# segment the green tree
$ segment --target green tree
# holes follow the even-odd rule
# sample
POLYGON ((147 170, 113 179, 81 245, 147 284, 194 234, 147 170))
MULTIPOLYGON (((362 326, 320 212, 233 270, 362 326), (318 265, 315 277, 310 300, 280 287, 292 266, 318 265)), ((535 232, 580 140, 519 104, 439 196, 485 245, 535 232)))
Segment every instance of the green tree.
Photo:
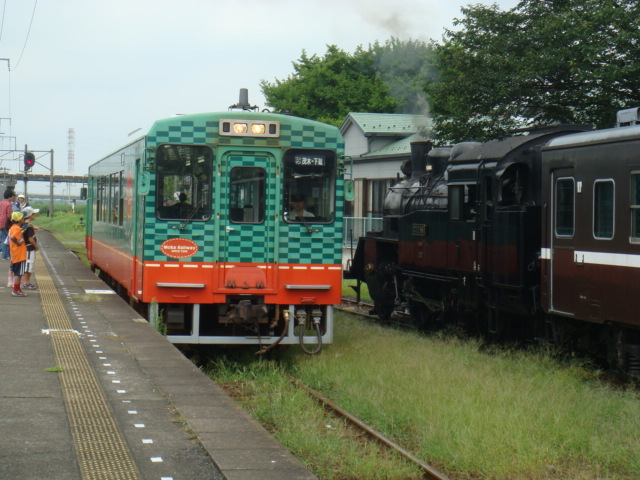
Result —
POLYGON ((523 0, 510 11, 501 11, 495 6, 473 5, 463 9, 464 18, 455 21, 458 30, 446 32, 445 42, 435 48, 439 73, 439 82, 428 86, 439 138, 453 141, 489 139, 508 129, 560 123, 593 123, 598 127, 613 126, 616 110, 640 104, 640 92, 637 86, 637 79, 640 73, 640 9, 637 0, 523 0))
POLYGON ((432 48, 420 42, 403 42, 392 38, 384 45, 374 44, 366 50, 359 46, 352 55, 333 45, 328 46, 324 56, 309 56, 303 51, 301 58, 293 63, 294 73, 284 80, 276 79, 273 83, 263 80, 261 86, 267 104, 276 110, 337 125, 341 123, 349 112, 373 112, 377 113, 414 112, 420 110, 420 97, 425 98, 424 86, 432 72, 432 48))

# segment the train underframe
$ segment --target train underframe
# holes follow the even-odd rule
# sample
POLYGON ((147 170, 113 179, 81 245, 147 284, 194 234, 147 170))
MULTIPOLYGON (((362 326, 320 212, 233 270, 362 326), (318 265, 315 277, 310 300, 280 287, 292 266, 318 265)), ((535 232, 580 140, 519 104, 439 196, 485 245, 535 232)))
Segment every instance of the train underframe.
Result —
POLYGON ((451 275, 434 274, 400 267, 389 262, 381 262, 375 267, 369 266, 362 279, 367 285, 374 304, 372 312, 384 322, 390 320, 396 312, 409 312, 412 325, 419 329, 430 331, 452 328, 471 334, 481 335, 491 341, 510 342, 525 342, 542 341, 559 346, 564 351, 581 352, 601 361, 610 369, 623 372, 632 378, 640 379, 640 331, 629 327, 610 323, 594 323, 546 313, 539 308, 539 290, 537 286, 521 287, 487 285, 477 276, 471 274, 451 275))
POLYGON ((333 307, 329 305, 293 305, 265 304, 263 296, 230 296, 226 304, 187 304, 153 303, 148 305, 148 320, 157 328, 163 330, 168 340, 176 344, 231 345, 259 345, 261 354, 278 345, 290 345, 299 344, 304 351, 309 354, 319 353, 323 345, 333 342, 333 307))

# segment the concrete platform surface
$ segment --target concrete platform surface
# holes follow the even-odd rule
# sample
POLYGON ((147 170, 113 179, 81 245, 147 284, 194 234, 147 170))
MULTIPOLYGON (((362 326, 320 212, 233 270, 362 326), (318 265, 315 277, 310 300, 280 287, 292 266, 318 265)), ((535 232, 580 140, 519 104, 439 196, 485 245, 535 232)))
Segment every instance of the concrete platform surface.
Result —
POLYGON ((37 237, 41 246, 33 281, 40 287, 23 298, 12 296, 7 284, 8 261, 0 261, 3 272, 0 281, 0 478, 22 480, 56 480, 136 478, 145 479, 252 480, 315 479, 312 473, 170 343, 115 294, 50 233, 40 230, 37 237), (100 412, 113 421, 116 441, 123 444, 125 453, 116 455, 109 443, 81 441, 86 433, 101 439, 101 427, 88 427, 82 413, 71 415, 80 386, 70 384, 70 367, 61 370, 59 363, 65 354, 55 341, 62 334, 51 328, 51 315, 66 318, 70 325, 63 335, 71 335, 81 344, 79 363, 85 362, 96 387, 90 388, 86 396, 105 402, 100 412), (48 281, 60 302, 44 291, 48 281), (119 474, 109 470, 120 468, 119 463, 128 464, 119 474))

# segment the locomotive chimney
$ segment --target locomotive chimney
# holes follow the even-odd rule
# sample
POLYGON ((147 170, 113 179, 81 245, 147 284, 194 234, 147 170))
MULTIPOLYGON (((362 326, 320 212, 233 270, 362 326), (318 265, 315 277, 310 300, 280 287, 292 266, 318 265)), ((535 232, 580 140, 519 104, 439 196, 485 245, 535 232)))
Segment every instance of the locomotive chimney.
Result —
POLYGON ((419 141, 410 143, 411 149, 411 177, 416 178, 426 173, 427 156, 432 147, 432 143, 429 141, 419 141))

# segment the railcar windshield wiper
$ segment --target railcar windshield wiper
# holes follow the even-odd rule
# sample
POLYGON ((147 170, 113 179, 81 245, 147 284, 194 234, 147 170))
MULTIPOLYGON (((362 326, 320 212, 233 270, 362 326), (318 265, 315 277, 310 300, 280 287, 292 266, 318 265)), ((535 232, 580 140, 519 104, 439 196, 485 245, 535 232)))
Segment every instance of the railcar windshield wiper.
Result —
POLYGON ((181 231, 185 229, 185 228, 191 221, 195 215, 199 208, 204 206, 204 198, 202 198, 198 203, 192 210, 192 211, 185 220, 179 227, 174 227, 181 231))

